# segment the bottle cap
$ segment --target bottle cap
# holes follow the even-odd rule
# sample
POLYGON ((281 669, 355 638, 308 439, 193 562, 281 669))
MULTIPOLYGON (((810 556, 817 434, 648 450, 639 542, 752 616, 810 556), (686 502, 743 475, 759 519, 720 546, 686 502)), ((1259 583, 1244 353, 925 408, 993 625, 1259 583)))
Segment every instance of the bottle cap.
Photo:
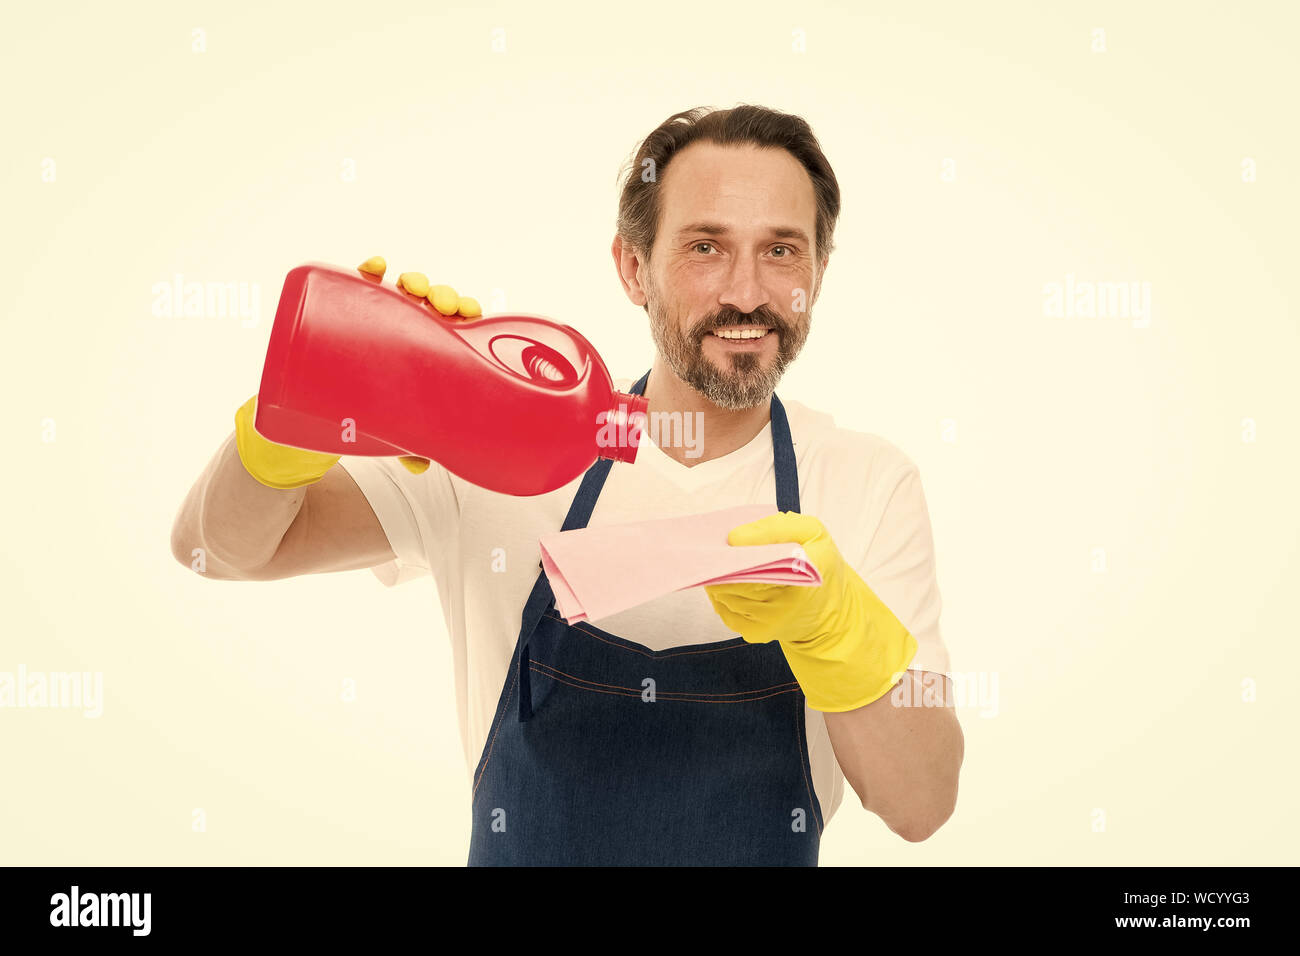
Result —
POLYGON ((597 444, 598 457, 630 463, 635 461, 640 442, 648 417, 648 400, 642 396, 616 391, 612 397, 612 408, 605 412, 598 423, 597 444))

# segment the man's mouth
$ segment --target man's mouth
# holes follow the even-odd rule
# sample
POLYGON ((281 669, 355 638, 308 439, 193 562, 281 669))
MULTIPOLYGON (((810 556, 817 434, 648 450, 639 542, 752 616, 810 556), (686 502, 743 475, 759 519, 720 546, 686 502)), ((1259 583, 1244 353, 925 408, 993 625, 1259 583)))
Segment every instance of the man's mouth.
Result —
POLYGON ((757 348, 766 341, 773 331, 772 327, 758 326, 731 326, 712 330, 705 336, 716 339, 730 347, 747 348, 757 348))

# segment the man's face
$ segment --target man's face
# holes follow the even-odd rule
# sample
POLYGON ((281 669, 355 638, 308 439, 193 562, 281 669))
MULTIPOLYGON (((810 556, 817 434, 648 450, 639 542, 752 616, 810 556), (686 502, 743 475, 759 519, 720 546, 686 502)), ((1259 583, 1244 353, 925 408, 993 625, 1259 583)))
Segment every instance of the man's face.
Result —
POLYGON ((813 183, 800 163, 786 150, 720 146, 702 141, 683 149, 669 164, 663 185, 660 225, 648 267, 641 270, 652 331, 658 349, 677 376, 722 408, 748 409, 768 400, 785 370, 801 350, 810 328, 810 309, 821 280, 813 246, 816 206, 813 183))

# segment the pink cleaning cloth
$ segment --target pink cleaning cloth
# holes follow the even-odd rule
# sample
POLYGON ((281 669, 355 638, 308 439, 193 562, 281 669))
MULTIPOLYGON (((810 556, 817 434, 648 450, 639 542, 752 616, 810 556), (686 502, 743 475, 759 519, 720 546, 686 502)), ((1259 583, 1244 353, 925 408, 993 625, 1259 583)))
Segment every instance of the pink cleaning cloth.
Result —
POLYGON ((740 582, 820 586, 821 575, 797 543, 741 546, 727 544, 729 530, 776 512, 774 506, 756 504, 673 518, 591 527, 549 534, 540 538, 541 559, 556 600, 557 611, 570 623, 599 619, 673 591, 713 584, 740 582))

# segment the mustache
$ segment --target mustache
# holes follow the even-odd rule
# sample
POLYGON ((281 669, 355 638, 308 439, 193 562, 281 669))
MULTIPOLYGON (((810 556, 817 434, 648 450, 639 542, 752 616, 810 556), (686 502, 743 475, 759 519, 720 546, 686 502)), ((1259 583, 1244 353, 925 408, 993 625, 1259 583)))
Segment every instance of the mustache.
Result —
POLYGON ((747 314, 734 309, 724 309, 697 323, 691 329, 691 337, 701 343, 703 338, 716 329, 740 325, 760 325, 770 327, 783 337, 787 336, 791 329, 790 323, 774 311, 766 307, 761 307, 747 314))

